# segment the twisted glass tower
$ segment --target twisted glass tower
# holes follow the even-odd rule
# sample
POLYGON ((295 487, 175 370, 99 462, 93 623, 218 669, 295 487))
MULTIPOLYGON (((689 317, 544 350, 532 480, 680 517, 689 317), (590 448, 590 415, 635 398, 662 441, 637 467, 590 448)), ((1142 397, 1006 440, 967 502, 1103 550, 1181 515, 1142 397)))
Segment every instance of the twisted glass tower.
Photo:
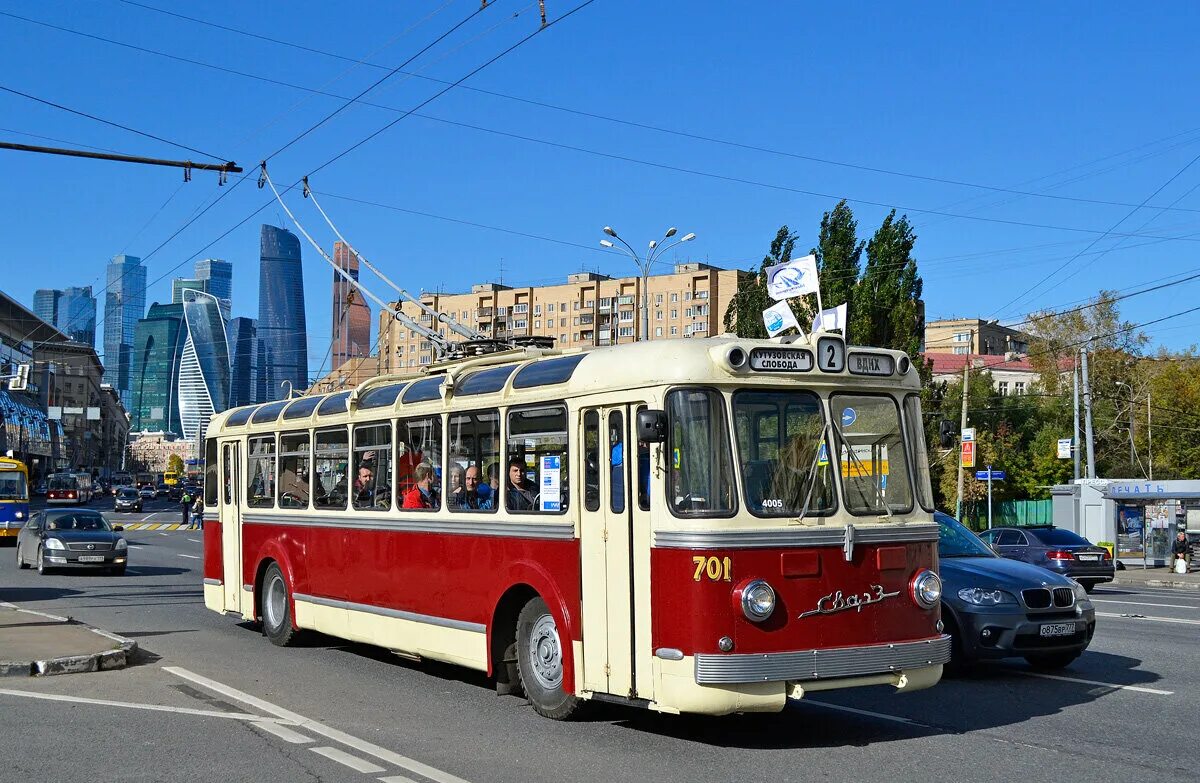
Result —
POLYGON ((185 289, 182 293, 183 324, 185 335, 178 374, 178 400, 180 421, 183 437, 190 441, 197 441, 204 436, 208 423, 214 413, 225 410, 230 396, 230 366, 227 337, 221 304, 216 296, 199 291, 185 289))
POLYGON ((288 393, 287 382, 297 392, 308 387, 306 322, 300 244, 297 237, 284 229, 263 224, 260 237, 259 305, 256 334, 257 346, 257 399, 261 402, 284 398, 288 393))

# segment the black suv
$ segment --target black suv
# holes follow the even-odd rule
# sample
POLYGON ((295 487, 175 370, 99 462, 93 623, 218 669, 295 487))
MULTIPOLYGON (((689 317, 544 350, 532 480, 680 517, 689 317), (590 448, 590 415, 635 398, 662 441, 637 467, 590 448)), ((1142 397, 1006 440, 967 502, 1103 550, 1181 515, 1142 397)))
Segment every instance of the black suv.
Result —
POLYGON ((1098 583, 1113 581, 1115 569, 1110 552, 1105 548, 1094 545, 1086 539, 1071 531, 1050 525, 1019 527, 997 527, 979 534, 982 539, 991 545, 1000 556, 1033 564, 1078 581, 1090 593, 1098 583))

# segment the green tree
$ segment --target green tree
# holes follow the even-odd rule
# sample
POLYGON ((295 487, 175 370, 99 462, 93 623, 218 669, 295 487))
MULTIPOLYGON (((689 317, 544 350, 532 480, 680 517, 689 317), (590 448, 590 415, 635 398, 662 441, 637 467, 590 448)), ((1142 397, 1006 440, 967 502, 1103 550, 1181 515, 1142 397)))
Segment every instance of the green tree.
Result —
MULTIPOLYGON (((860 259, 865 244, 857 238, 857 223, 847 202, 843 200, 838 203, 832 211, 824 213, 821 221, 818 245, 809 252, 816 256, 823 302, 826 307, 835 307, 843 303, 849 303, 860 274, 860 259)), ((852 335, 846 337, 853 343, 852 335)))
POLYGON ((1135 410, 1137 452, 1140 458, 1139 467, 1146 470, 1132 475, 1143 476, 1148 474, 1149 458, 1153 456, 1153 471, 1156 479, 1200 479, 1200 357, 1192 348, 1181 355, 1172 355, 1162 352, 1152 360, 1145 360, 1138 367, 1146 379, 1144 386, 1149 395, 1152 442, 1152 456, 1149 450, 1147 422, 1146 395, 1139 393, 1135 410))
POLYGON ((774 303, 766 291, 766 271, 767 267, 790 261, 797 237, 785 224, 780 228, 771 244, 769 253, 765 256, 758 271, 749 270, 745 276, 739 280, 738 288, 731 300, 723 319, 725 330, 736 334, 740 337, 766 339, 768 335, 763 322, 762 312, 774 303))
POLYGON ((177 454, 172 454, 168 456, 167 466, 167 470, 175 473, 180 476, 182 476, 185 470, 184 460, 177 454))
POLYGON ((854 288, 849 307, 850 338, 853 343, 906 351, 910 356, 917 356, 924 330, 924 314, 921 299, 923 284, 912 254, 916 236, 906 216, 896 219, 894 209, 865 246, 867 259, 862 276, 854 288))

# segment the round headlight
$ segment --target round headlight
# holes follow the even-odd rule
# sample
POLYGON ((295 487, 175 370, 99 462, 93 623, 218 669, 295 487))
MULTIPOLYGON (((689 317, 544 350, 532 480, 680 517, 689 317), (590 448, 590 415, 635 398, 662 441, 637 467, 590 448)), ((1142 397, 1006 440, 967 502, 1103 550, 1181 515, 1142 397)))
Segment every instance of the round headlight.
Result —
POLYGON ((770 617, 775 607, 776 597, 774 590, 769 584, 762 580, 754 580, 743 588, 741 598, 742 609, 746 617, 753 622, 762 622, 770 617))
POLYGON ((19 520, 24 518, 24 513, 21 511, 16 511, 15 513, 15 517, 18 521, 19 520))
POLYGON ((61 550, 66 548, 60 539, 52 538, 47 538, 45 544, 45 548, 52 550, 61 550))
POLYGON ((918 573, 911 582, 911 591, 914 601, 921 607, 925 609, 931 609, 937 606, 942 594, 942 587, 940 579, 937 574, 929 570, 925 570, 918 573))

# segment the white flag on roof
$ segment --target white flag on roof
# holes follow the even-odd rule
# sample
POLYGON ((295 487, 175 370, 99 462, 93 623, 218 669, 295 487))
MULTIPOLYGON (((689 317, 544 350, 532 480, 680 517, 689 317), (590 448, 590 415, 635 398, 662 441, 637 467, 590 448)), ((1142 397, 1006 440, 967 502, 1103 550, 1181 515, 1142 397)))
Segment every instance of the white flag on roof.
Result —
POLYGON ((847 304, 843 303, 837 307, 820 311, 816 316, 812 324, 812 330, 814 333, 820 331, 831 331, 836 329, 841 330, 845 335, 847 318, 847 304))
POLYGON ((763 311, 763 321, 770 337, 774 337, 789 328, 795 328, 803 337, 803 333, 788 302, 781 301, 763 311))
POLYGON ((810 255, 781 264, 768 267, 766 271, 768 293, 774 300, 778 301, 797 296, 819 292, 819 282, 815 255, 810 255))

